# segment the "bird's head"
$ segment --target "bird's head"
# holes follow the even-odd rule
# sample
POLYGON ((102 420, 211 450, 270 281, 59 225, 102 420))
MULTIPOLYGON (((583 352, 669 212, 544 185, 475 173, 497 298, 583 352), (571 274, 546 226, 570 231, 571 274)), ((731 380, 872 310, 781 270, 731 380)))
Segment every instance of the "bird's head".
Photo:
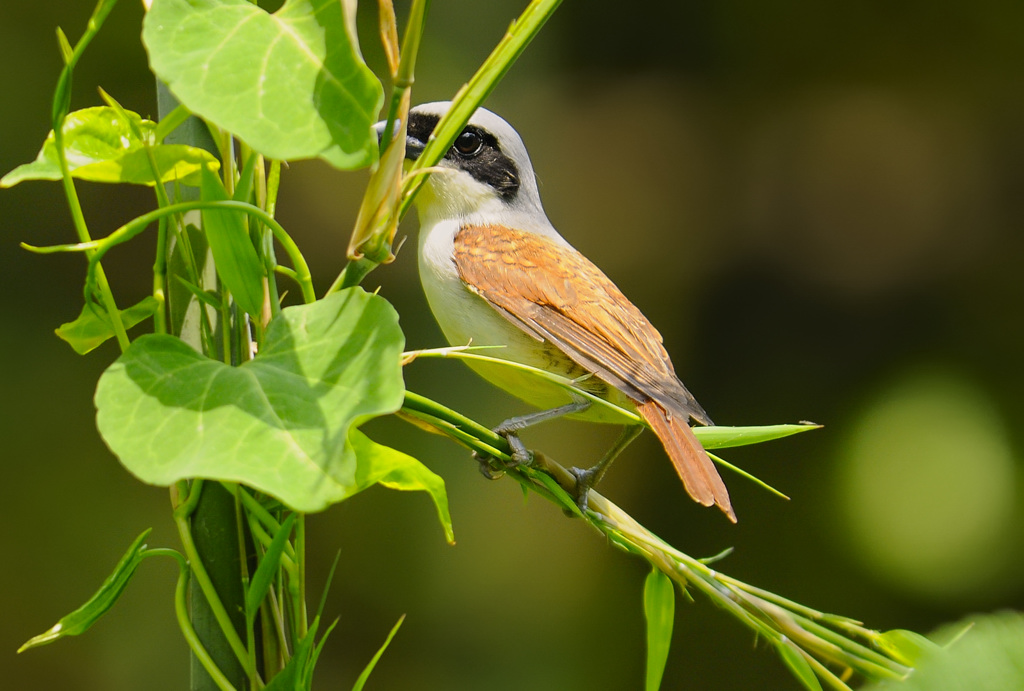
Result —
MULTIPOLYGON (((437 220, 456 219, 467 221, 507 225, 544 227, 549 226, 541 204, 535 175, 526 149, 518 133, 504 119, 481 107, 474 114, 453 144, 436 166, 427 183, 415 199, 421 218, 437 220)), ((434 102, 416 106, 410 110, 407 129, 406 158, 414 161, 423 151, 441 117, 447 112, 451 102, 434 102)))

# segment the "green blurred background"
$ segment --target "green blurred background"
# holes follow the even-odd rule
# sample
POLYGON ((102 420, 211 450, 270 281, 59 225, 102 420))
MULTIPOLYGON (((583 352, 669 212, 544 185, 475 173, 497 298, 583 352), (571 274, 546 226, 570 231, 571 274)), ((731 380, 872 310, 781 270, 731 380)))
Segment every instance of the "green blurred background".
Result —
MULTIPOLYGON (((715 0, 627 3, 567 1, 487 104, 516 125, 531 151, 549 214, 566 237, 601 266, 659 327, 684 381, 719 424, 824 423, 819 432, 726 455, 792 496, 786 503, 725 472, 741 522, 736 526, 689 501, 650 434, 633 444, 601 489, 657 533, 695 557, 735 548, 721 570, 811 606, 861 619, 871 627, 927 630, 970 613, 1024 606, 1022 505, 1024 301, 1022 212, 1024 177, 1024 5, 1008 0, 974 3, 715 0)), ((393 420, 371 425, 370 434, 417 455, 447 480, 458 545, 447 547, 427 498, 375 489, 311 519, 310 578, 317 593, 336 551, 342 555, 327 614, 342 618, 319 667, 319 688, 348 688, 400 614, 409 616, 368 687, 378 689, 637 689, 643 676, 642 565, 535 497, 525 502, 514 482, 486 482, 462 449, 393 420)), ((0 193, 0 384, 5 544, 0 561, 0 677, 9 689, 183 689, 187 683, 187 651, 172 616, 173 564, 146 561, 119 606, 86 636, 16 656, 16 647, 89 597, 134 537, 152 525, 151 545, 176 545, 166 490, 141 485, 119 466, 95 433, 91 397, 97 376, 118 354, 111 343, 82 359, 52 334, 79 312, 84 264, 80 256, 35 256, 16 245, 70 242, 74 234, 58 184, 28 183, 0 193)), ((60 67, 54 26, 77 38, 92 6, 84 2, 8 0, 0 5, 0 172, 33 158, 47 132, 52 89, 60 67)), ((796 689, 774 653, 701 598, 679 607, 665 689, 796 689)), ((301 162, 285 172, 279 216, 304 250, 321 291, 339 271, 365 174, 341 174, 318 162, 301 162)), ((431 9, 413 101, 447 99, 469 77, 525 2, 438 0, 431 9)), ((154 89, 138 39, 141 6, 123 2, 76 72, 75 108, 98 104, 98 84, 134 111, 155 115, 154 89)), ((423 361, 408 367, 408 386, 492 424, 525 409, 456 363, 423 361)), ((411 348, 442 345, 416 278, 414 218, 400 231, 413 237, 396 261, 367 280, 399 308, 411 348)), ((568 464, 585 464, 615 438, 615 430, 564 421, 530 432, 526 441, 568 464)), ((153 205, 149 190, 79 186, 93 234, 103 234, 153 205)), ((146 235, 105 262, 120 300, 127 305, 148 292, 154 239, 146 235)), ((360 10, 363 49, 374 67, 381 66, 372 5, 360 10)))

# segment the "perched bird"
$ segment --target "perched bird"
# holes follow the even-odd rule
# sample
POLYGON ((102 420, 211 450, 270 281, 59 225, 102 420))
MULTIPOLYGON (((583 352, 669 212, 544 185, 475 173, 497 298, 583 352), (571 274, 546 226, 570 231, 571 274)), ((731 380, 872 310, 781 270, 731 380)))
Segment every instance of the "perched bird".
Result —
MULTIPOLYGON (((703 506, 717 505, 734 523, 736 519, 724 482, 689 426, 691 421, 705 425, 714 424, 678 378, 657 330, 605 275, 555 230, 542 207, 533 166, 520 136, 505 120, 483 108, 477 110, 414 200, 420 217, 419 270, 428 302, 448 341, 454 345, 496 345, 486 354, 570 377, 583 389, 628 410, 635 410, 660 440, 690 496, 703 506)), ((531 456, 516 434, 524 426, 562 415, 585 420, 627 424, 621 439, 600 462, 586 470, 575 469, 578 504, 585 509, 587 493, 622 449, 644 428, 553 383, 506 366, 472 360, 469 365, 486 379, 543 411, 507 421, 495 429, 509 440, 515 462, 526 462, 531 456)), ((412 108, 407 121, 406 158, 417 159, 450 103, 437 101, 412 108)))

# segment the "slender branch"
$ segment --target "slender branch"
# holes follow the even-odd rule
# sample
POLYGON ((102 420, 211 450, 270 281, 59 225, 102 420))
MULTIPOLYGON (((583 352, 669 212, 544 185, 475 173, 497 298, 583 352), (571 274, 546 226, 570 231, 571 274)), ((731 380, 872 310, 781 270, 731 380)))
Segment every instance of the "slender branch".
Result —
POLYGON ((901 679, 913 670, 890 657, 864 645, 858 641, 873 642, 879 634, 848 618, 823 613, 738 581, 679 551, 648 530, 614 503, 592 489, 588 497, 588 510, 581 514, 573 497, 576 479, 567 469, 542 453, 535 452, 532 467, 511 465, 510 450, 505 440, 473 420, 420 395, 407 391, 401 415, 429 425, 478 453, 486 455, 505 465, 506 473, 526 488, 535 491, 562 508, 566 514, 579 517, 617 547, 644 558, 682 586, 697 589, 777 648, 785 647, 805 658, 819 677, 839 690, 849 688, 822 663, 828 663, 854 670, 871 679, 901 679))

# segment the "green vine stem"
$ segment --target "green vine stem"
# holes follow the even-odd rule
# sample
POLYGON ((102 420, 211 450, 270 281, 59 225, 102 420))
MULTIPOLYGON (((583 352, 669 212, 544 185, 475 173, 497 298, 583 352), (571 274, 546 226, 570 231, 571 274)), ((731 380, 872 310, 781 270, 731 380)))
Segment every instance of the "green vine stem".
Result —
POLYGON ((190 576, 189 564, 185 557, 175 550, 164 548, 154 548, 141 553, 144 558, 158 556, 168 556, 174 558, 179 568, 179 575, 175 589, 175 615, 183 636, 196 658, 215 682, 221 691, 237 691, 231 683, 218 668, 199 638, 191 623, 189 616, 187 599, 190 576))
MULTIPOLYGON (((82 242, 88 242, 91 238, 66 156, 64 141, 63 126, 70 107, 72 77, 75 66, 89 44, 99 31, 117 0, 100 0, 89 19, 85 32, 69 53, 66 36, 62 32, 58 33, 65 61, 54 96, 52 110, 52 121, 55 149, 60 170, 62 184, 68 203, 76 233, 82 242)), ((95 267, 95 287, 112 326, 117 341, 122 352, 127 349, 129 342, 126 330, 104 270, 97 260, 95 267)), ((91 252, 86 252, 86 256, 92 265, 91 252)))
POLYGON ((109 250, 141 233, 154 222, 167 217, 195 210, 210 209, 238 210, 256 218, 268 226, 295 266, 294 278, 299 285, 305 302, 310 303, 316 299, 309 267, 295 242, 283 227, 267 212, 246 202, 230 200, 197 200, 178 202, 146 213, 123 225, 102 239, 42 247, 21 243, 24 249, 41 254, 64 252, 91 252, 90 261, 98 261, 109 250))

